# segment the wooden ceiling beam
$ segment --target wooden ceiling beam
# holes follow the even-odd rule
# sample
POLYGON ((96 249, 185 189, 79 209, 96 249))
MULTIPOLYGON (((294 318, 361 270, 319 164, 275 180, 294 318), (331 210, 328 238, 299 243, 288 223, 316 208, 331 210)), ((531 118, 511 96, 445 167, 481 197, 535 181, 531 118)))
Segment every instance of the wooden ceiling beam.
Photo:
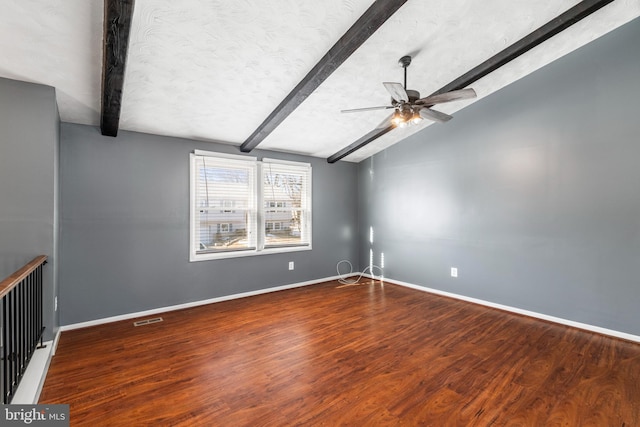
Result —
POLYGON ((102 135, 116 137, 118 132, 121 108, 125 69, 129 39, 135 0, 104 0, 103 56, 101 114, 100 125, 102 135))
POLYGON ((323 82, 391 16, 408 0, 376 0, 354 24, 323 57, 303 79, 268 116, 265 120, 243 143, 240 148, 242 152, 250 152, 259 144, 283 121, 323 82))
MULTIPOLYGON (((532 49, 562 31, 615 0, 584 0, 498 53, 487 60, 433 93, 430 96, 464 88, 532 49)), ((377 129, 367 134, 353 143, 327 158, 328 163, 333 163, 345 157, 393 129, 377 129)))
POLYGON ((585 0, 571 8, 526 36, 453 81, 432 94, 434 95, 455 90, 462 89, 499 68, 537 46, 615 0, 585 0))
POLYGON ((334 163, 343 158, 356 151, 378 138, 395 129, 395 125, 391 124, 389 126, 382 128, 377 128, 370 132, 365 135, 341 150, 327 158, 327 163, 334 163))

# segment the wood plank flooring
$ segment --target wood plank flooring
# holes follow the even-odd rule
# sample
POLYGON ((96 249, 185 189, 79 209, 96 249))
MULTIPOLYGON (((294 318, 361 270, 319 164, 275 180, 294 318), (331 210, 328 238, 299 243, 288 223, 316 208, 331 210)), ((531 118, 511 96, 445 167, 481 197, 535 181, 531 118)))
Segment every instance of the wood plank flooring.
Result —
POLYGON ((164 322, 138 327, 127 321, 62 333, 39 403, 70 403, 71 426, 280 426, 289 425, 412 426, 640 426, 640 345, 397 286, 364 279, 359 285, 345 286, 332 282, 162 314, 164 322))

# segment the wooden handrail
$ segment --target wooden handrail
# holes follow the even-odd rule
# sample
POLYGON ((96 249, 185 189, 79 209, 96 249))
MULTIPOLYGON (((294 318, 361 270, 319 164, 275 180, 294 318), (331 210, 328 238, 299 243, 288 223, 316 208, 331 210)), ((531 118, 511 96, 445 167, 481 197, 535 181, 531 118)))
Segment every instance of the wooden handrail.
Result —
POLYGON ((41 265, 47 261, 47 255, 41 255, 36 257, 24 266, 0 282, 0 298, 4 297, 7 294, 19 283, 32 272, 41 265))

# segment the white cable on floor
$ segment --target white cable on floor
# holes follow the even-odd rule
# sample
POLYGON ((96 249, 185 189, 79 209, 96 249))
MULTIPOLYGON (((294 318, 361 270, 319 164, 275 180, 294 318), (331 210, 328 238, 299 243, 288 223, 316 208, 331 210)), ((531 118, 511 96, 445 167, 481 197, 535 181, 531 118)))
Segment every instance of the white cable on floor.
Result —
POLYGON ((350 261, 346 260, 342 260, 337 263, 336 267, 339 278, 338 281, 343 284, 353 284, 358 283, 361 278, 366 274, 368 270, 375 279, 376 277, 373 270, 377 268, 380 272, 380 277, 382 274, 382 268, 376 265, 367 266, 355 281, 346 279, 353 274, 353 266, 350 261), (343 263, 347 263, 349 265, 350 269, 349 273, 345 274, 341 274, 339 266, 343 263))

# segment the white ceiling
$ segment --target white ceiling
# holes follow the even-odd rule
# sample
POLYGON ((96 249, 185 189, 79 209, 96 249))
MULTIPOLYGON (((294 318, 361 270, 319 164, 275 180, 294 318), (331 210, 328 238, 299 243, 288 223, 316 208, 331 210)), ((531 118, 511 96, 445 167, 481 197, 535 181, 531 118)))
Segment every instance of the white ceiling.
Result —
MULTIPOLYGON (((136 0, 123 95, 120 129, 240 145, 263 121, 371 4, 373 0, 136 0)), ((408 88, 419 90, 425 97, 576 4, 576 0, 533 2, 529 0, 409 0, 304 102, 279 127, 260 144, 259 148, 328 157, 375 128, 389 112, 381 111, 341 114, 340 109, 389 104, 389 97, 381 83, 385 81, 402 81, 402 70, 396 63, 403 54, 415 56, 409 69, 408 88)), ((55 86, 62 121, 99 126, 101 88, 103 0, 4 0, 0 22, 0 76, 55 86)), ((640 15, 640 0, 617 0, 473 85, 481 98, 640 15)), ((358 162, 424 128, 427 124, 394 130, 344 159, 358 162)), ((435 108, 450 114, 476 101, 463 100, 435 108)))

